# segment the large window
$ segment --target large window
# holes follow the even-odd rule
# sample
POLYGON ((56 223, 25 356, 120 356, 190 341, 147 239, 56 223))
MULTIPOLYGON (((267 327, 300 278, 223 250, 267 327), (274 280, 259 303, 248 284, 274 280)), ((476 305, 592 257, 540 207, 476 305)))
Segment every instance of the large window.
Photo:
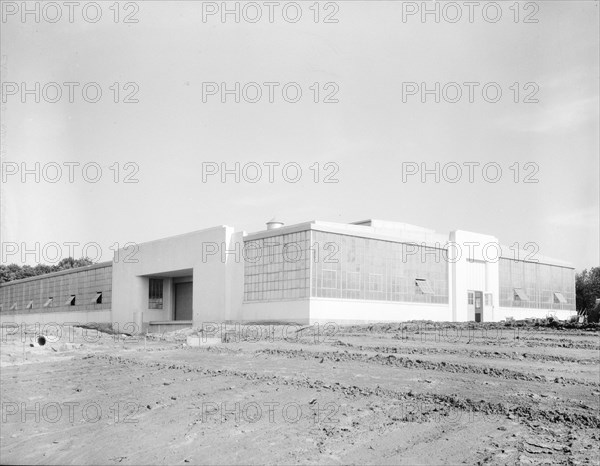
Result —
POLYGON ((332 233, 313 231, 311 243, 312 254, 311 265, 311 296, 330 298, 414 302, 448 303, 448 263, 445 259, 445 251, 420 245, 400 243, 332 233))
POLYGON ((575 310, 575 287, 574 270, 570 268, 539 263, 512 260, 507 258, 501 258, 499 262, 500 294, 500 307, 516 307, 560 310, 575 310))
MULTIPOLYGON (((244 246, 244 301, 270 301, 307 298, 309 294, 310 256, 310 231, 306 231, 247 241, 244 246)), ((335 268, 329 268, 325 275, 325 286, 336 288, 339 281, 339 275, 335 268)))
POLYGON ((150 278, 149 281, 149 298, 148 309, 163 309, 163 279, 154 279, 150 278))

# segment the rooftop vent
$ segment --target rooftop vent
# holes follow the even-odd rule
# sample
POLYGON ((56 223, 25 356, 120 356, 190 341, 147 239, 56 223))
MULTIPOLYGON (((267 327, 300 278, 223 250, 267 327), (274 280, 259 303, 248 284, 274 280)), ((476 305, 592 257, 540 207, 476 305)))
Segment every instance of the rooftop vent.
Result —
POLYGON ((267 230, 271 230, 283 227, 284 225, 284 223, 275 218, 273 218, 268 222, 266 223, 267 229, 267 230))

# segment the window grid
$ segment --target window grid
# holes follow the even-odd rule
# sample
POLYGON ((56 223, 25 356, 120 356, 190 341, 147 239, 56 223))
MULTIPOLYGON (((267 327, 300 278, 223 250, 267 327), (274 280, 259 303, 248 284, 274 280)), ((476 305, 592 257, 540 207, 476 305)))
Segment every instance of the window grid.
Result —
POLYGON ((448 264, 443 258, 442 251, 437 249, 373 239, 316 231, 312 231, 312 243, 318 248, 327 243, 335 243, 337 252, 326 263, 324 257, 315 257, 311 274, 311 296, 331 298, 411 302, 448 303, 448 264), (434 294, 423 293, 415 283, 417 278, 425 279, 434 294), (327 277, 331 270, 337 270, 337 289, 331 289, 327 277))
MULTIPOLYGON (((308 298, 310 286, 310 262, 311 258, 310 231, 304 231, 255 240, 247 241, 243 250, 247 251, 244 264, 244 301, 272 301, 308 298)), ((336 288, 339 281, 339 273, 335 267, 331 267, 321 279, 321 286, 327 289, 327 287, 336 288)))
POLYGON ((499 264, 500 296, 500 307, 517 307, 556 310, 575 310, 575 287, 574 270, 570 268, 545 264, 521 261, 500 257, 499 264), (556 292, 563 297, 564 303, 556 298, 556 292), (518 293, 514 290, 518 290, 521 295, 519 300, 518 293))

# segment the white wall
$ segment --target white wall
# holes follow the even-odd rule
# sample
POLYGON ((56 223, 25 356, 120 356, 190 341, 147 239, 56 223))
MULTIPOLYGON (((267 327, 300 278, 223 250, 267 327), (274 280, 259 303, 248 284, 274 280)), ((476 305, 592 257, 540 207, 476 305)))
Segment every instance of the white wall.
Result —
MULTIPOLYGON (((227 284, 229 280, 239 280, 239 271, 227 272, 227 263, 235 262, 234 256, 225 254, 225 249, 233 249, 232 243, 239 235, 234 237, 234 231, 231 227, 221 226, 177 236, 140 244, 133 263, 126 263, 121 260, 113 263, 113 280, 112 321, 121 323, 134 322, 134 313, 143 312, 144 323, 153 320, 172 320, 171 298, 169 292, 163 294, 164 306, 163 310, 148 310, 148 275, 163 274, 192 269, 193 273, 193 322, 224 320, 232 318, 236 304, 241 298, 235 294, 243 293, 243 284, 227 284)), ((124 257, 126 251, 119 251, 119 257, 124 257)))
POLYGON ((83 311, 61 312, 51 312, 24 314, 3 315, 0 320, 0 324, 13 323, 31 325, 38 323, 42 325, 51 323, 64 324, 68 323, 72 325, 76 324, 91 323, 107 323, 111 322, 111 310, 101 310, 99 311, 83 311))
POLYGON ((241 308, 242 317, 238 320, 241 322, 262 321, 268 321, 291 322, 307 325, 311 322, 309 310, 309 299, 303 299, 299 300, 295 300, 272 302, 260 302, 244 303, 241 308))
POLYGON ((340 323, 398 322, 414 320, 452 321, 451 307, 447 304, 413 303, 404 303, 381 301, 355 300, 345 300, 326 298, 310 298, 310 324, 318 322, 323 323, 334 321, 340 323))
POLYGON ((537 309, 530 308, 499 307, 501 308, 496 308, 494 314, 496 321, 505 320, 508 316, 518 320, 529 318, 538 318, 542 319, 551 315, 556 316, 557 319, 562 320, 569 320, 571 316, 577 315, 577 311, 565 310, 537 309))
MULTIPOLYGON (((499 306, 498 262, 495 257, 499 254, 499 244, 498 239, 492 236, 458 230, 450 233, 450 242, 455 243, 457 247, 449 249, 449 259, 451 271, 450 276, 452 314, 454 321, 460 322, 468 320, 468 311, 467 290, 474 289, 469 286, 485 284, 485 289, 477 290, 493 294, 494 309, 499 306), (486 261, 485 266, 477 263, 472 263, 467 260, 472 259, 476 261, 486 261), (482 272, 485 276, 481 276, 482 272)), ((484 312, 484 321, 490 321, 486 314, 484 312)), ((499 320, 494 311, 493 320, 499 320)))

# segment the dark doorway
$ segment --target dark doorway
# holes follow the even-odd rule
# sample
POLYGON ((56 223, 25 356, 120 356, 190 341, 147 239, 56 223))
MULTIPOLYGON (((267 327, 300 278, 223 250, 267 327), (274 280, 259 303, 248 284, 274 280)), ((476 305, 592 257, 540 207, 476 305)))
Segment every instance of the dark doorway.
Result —
POLYGON ((188 282, 184 283, 179 283, 175 284, 175 320, 193 320, 193 282, 188 282))
POLYGON ((475 310, 475 322, 482 322, 483 320, 483 293, 480 291, 475 291, 475 300, 474 304, 475 310))

